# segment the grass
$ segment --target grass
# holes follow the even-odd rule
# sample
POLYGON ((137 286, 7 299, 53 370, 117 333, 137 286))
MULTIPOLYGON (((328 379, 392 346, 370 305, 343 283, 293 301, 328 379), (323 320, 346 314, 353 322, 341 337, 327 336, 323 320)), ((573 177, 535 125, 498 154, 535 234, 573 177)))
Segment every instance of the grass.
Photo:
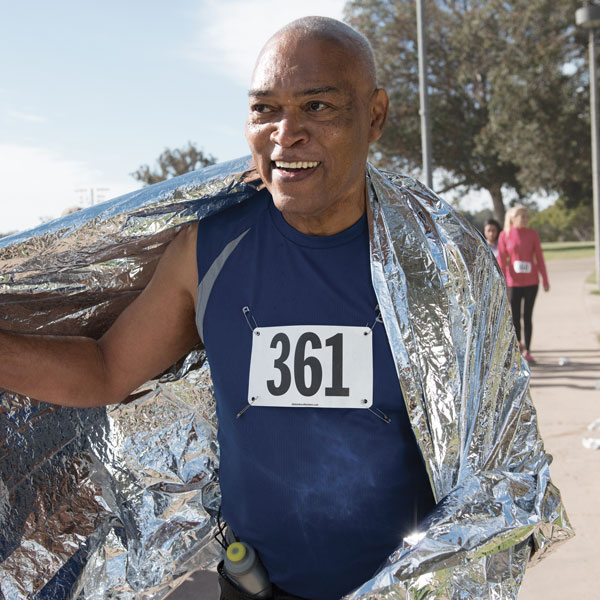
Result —
POLYGON ((581 258, 594 256, 594 244, 593 240, 588 242, 561 242, 543 243, 542 247, 544 254, 544 259, 548 261, 551 260, 559 260, 581 258))

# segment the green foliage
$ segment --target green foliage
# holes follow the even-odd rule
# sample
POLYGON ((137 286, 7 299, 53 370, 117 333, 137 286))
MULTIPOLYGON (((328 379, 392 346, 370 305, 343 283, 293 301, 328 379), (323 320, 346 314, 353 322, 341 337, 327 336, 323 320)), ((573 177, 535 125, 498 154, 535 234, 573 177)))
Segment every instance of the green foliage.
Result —
POLYGON ((135 172, 131 173, 132 177, 146 185, 150 185, 200 168, 215 164, 216 160, 212 155, 204 155, 203 150, 198 150, 192 142, 188 142, 187 147, 173 150, 166 148, 161 154, 158 159, 158 169, 153 170, 147 165, 140 166, 135 172))
POLYGON ((569 241, 583 241, 592 240, 594 236, 593 223, 593 206, 581 204, 571 209, 567 202, 561 198, 548 208, 533 215, 529 222, 529 227, 536 229, 542 242, 569 241))
MULTIPOLYGON (((504 215, 503 191, 523 196, 535 192, 558 192, 571 206, 590 201, 589 132, 585 33, 575 30, 574 15, 580 0, 433 0, 427 3, 426 18, 433 161, 435 168, 450 174, 443 187, 462 186, 466 189, 488 189, 493 201, 495 218, 502 222, 504 215)), ((420 167, 421 159, 415 0, 351 0, 345 7, 346 20, 372 40, 381 84, 390 94, 391 105, 387 128, 375 150, 384 166, 411 172, 420 167)))
POLYGON ((558 0, 549 4, 544 0, 511 1, 516 20, 505 19, 510 42, 506 47, 502 62, 494 67, 492 74, 497 92, 491 97, 489 134, 494 137, 502 158, 513 162, 519 166, 518 179, 523 189, 529 192, 541 191, 558 193, 569 207, 591 202, 592 192, 588 78, 586 32, 575 27, 573 15, 582 2, 567 0, 558 0))

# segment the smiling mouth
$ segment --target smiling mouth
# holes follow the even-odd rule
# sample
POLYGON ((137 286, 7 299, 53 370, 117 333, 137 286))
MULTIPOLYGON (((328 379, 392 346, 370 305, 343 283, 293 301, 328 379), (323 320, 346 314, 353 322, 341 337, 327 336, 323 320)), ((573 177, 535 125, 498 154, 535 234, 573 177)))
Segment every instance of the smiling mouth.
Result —
POLYGON ((299 161, 293 162, 277 161, 273 161, 275 168, 291 172, 305 170, 315 168, 321 163, 317 161, 299 161))

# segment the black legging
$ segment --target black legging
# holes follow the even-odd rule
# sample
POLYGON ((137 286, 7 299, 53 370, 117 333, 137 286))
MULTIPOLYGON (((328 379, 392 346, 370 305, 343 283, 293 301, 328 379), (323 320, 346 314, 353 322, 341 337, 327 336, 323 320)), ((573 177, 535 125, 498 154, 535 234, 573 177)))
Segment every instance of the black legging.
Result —
POLYGON ((513 321, 518 341, 521 342, 521 310, 522 300, 524 305, 523 310, 523 316, 525 340, 525 349, 529 351, 530 347, 532 334, 532 316, 533 308, 538 289, 538 285, 533 286, 513 287, 508 287, 508 292, 511 308, 513 321))

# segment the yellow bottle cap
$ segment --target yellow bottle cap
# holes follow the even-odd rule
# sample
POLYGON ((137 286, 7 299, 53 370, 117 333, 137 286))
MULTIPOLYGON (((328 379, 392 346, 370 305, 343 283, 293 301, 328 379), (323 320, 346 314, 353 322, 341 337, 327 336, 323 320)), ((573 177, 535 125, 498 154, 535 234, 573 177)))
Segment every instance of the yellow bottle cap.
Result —
POLYGON ((228 559, 232 562, 238 562, 242 561, 245 557, 247 552, 246 548, 244 544, 239 542, 236 542, 229 545, 226 552, 228 559))

